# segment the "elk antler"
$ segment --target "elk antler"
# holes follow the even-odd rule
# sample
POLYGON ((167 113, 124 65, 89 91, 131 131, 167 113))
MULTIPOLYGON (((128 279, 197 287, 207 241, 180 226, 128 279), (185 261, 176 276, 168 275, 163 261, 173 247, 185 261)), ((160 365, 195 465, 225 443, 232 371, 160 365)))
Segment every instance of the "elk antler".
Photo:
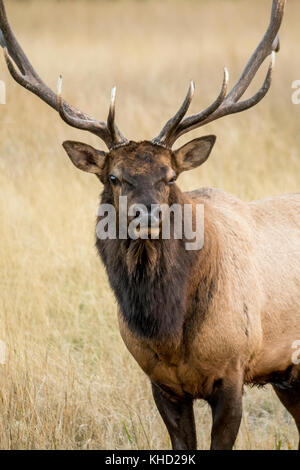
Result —
POLYGON ((0 44, 4 49, 5 59, 10 73, 17 83, 35 94, 50 106, 56 110, 64 121, 71 126, 79 129, 89 131, 101 138, 105 143, 109 149, 119 145, 123 145, 127 143, 127 139, 123 136, 117 127, 114 119, 115 115, 114 111, 115 93, 115 88, 113 95, 107 124, 101 121, 96 120, 72 106, 61 98, 61 90, 62 80, 60 76, 58 87, 60 91, 57 95, 45 84, 36 72, 18 42, 12 30, 8 21, 3 1, 4 0, 0 0, 0 44))
POLYGON ((286 0, 273 0, 273 3, 270 24, 262 40, 253 54, 248 63, 240 78, 231 91, 227 95, 228 73, 225 68, 224 79, 220 95, 213 104, 203 111, 197 114, 184 118, 187 112, 192 99, 194 87, 190 88, 188 96, 178 112, 168 122, 157 137, 152 142, 167 147, 172 147, 176 140, 182 135, 192 130, 203 126, 224 116, 240 112, 248 109, 259 103, 264 97, 270 88, 275 59, 275 52, 279 52, 279 40, 277 35, 282 22, 286 0), (271 53, 271 60, 267 75, 263 85, 259 91, 252 97, 243 101, 239 101, 248 88, 261 65, 271 53))

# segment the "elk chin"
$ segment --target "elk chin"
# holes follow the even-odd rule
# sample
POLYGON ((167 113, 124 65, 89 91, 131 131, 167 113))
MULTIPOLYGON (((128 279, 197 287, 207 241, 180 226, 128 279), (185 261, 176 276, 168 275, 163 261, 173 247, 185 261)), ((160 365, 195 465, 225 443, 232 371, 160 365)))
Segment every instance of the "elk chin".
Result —
POLYGON ((136 236, 140 239, 158 239, 160 235, 160 226, 150 227, 152 226, 148 227, 141 227, 137 228, 135 232, 136 236))

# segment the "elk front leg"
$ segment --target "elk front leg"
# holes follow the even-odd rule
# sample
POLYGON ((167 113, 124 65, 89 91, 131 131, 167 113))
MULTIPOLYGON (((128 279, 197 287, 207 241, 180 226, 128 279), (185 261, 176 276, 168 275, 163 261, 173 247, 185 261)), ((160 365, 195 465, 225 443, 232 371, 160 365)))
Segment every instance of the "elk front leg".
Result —
POLYGON ((193 400, 172 400, 156 385, 152 383, 152 392, 157 407, 169 433, 173 450, 196 450, 197 446, 195 425, 193 407, 193 400))
POLYGON ((234 444, 239 430, 242 416, 242 402, 243 386, 239 380, 235 383, 229 383, 223 380, 215 386, 213 394, 209 397, 208 401, 212 409, 212 413, 213 421, 211 437, 211 450, 232 450, 234 444))

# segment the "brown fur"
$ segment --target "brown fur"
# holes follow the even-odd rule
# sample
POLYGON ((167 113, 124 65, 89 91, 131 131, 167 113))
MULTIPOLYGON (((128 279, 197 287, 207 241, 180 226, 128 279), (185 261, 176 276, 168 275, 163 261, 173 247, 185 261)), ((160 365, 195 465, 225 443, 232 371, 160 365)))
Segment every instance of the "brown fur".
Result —
MULTIPOLYGON (((256 239, 262 235, 257 232, 257 209, 263 206, 264 202, 246 205, 223 193, 217 191, 209 202, 205 199, 196 199, 205 203, 206 209, 206 245, 201 263, 188 282, 189 288, 185 322, 181 340, 176 350, 170 344, 170 362, 176 366, 176 370, 163 361, 158 361, 155 368, 151 359, 153 350, 159 357, 161 349, 167 350, 166 342, 163 346, 134 337, 120 317, 121 332, 127 346, 154 382, 162 382, 181 396, 187 391, 194 397, 207 397, 211 392, 214 381, 226 375, 226 370, 236 358, 245 372, 245 383, 265 383, 273 372, 286 370, 291 366, 292 344, 300 335, 300 293, 298 286, 300 275, 300 253, 292 249, 291 242, 296 247, 300 236, 294 228, 295 238, 282 248, 283 252, 274 251, 272 259, 263 260, 260 256, 265 252, 265 257, 270 253, 272 241, 266 236, 264 246, 255 246, 256 239), (290 252, 289 266, 283 266, 274 280, 274 258, 279 257, 287 258, 290 252), (219 221, 209 220, 210 210, 220 217, 219 221), (209 375, 215 379, 208 383, 203 376, 209 375), (268 279, 264 279, 261 275, 268 268, 268 279), (222 224, 224 229, 220 232, 216 232, 216 227, 222 224), (290 287, 285 283, 290 276, 290 287), (226 209, 220 212, 220 204, 226 209), (277 289, 282 281, 282 289, 277 289), (293 312, 291 302, 295 302, 293 312), (192 315, 186 314, 192 310, 192 315)), ((273 214, 274 220, 277 212, 274 208, 294 202, 295 207, 293 211, 296 229, 297 214, 300 209, 300 196, 290 196, 273 199, 273 214)), ((293 366, 294 381, 299 377, 299 366, 293 366)), ((292 214, 286 214, 286 223, 292 214)), ((265 201, 266 206, 270 205, 270 201, 265 201)), ((289 229, 285 226, 286 237, 289 229)), ((278 259, 275 264, 281 265, 278 259)))
POLYGON ((300 262, 299 229, 300 195, 293 195, 245 204, 231 196, 213 189, 184 194, 171 182, 182 172, 199 166, 207 159, 215 141, 215 136, 200 137, 173 152, 171 147, 180 135, 226 115, 242 111, 258 103, 270 88, 274 56, 264 84, 260 91, 244 102, 239 101, 265 58, 279 47, 277 36, 284 12, 285 0, 274 0, 268 30, 232 91, 227 93, 228 73, 224 73, 224 80, 219 98, 204 112, 185 118, 195 89, 192 83, 183 105, 152 142, 129 143, 115 124, 115 90, 113 90, 107 124, 93 119, 66 103, 41 81, 16 40, 8 22, 3 2, 0 0, 0 23, 1 41, 10 73, 17 82, 34 93, 59 112, 61 117, 70 125, 97 134, 110 149, 109 155, 77 142, 65 142, 64 147, 75 165, 82 170, 96 174, 104 184, 102 202, 113 204, 118 211, 119 195, 127 195, 129 205, 138 203, 146 206, 146 217, 154 218, 150 208, 152 204, 192 203, 195 212, 196 203, 205 206, 205 245, 200 252, 186 252, 184 240, 155 240, 149 241, 97 240, 97 245, 119 304, 119 318, 121 334, 129 350, 152 381, 154 399, 170 433, 173 448, 182 449, 195 448, 196 441, 192 402, 196 398, 206 398, 213 410, 212 449, 231 449, 235 440, 241 419, 243 383, 274 383, 274 387, 289 387, 290 392, 277 391, 279 397, 294 417, 299 430, 300 405, 299 392, 300 375, 299 366, 292 364, 292 343, 300 337, 300 262))
MULTIPOLYGON (((300 366, 292 363, 292 343, 300 338, 300 194, 293 194, 249 203, 245 203, 222 191, 209 188, 182 194, 176 184, 169 186, 164 179, 180 172, 201 163, 208 155, 201 155, 198 142, 196 153, 188 146, 175 152, 148 142, 130 143, 111 152, 99 169, 98 176, 104 184, 102 202, 114 204, 118 212, 118 196, 127 195, 129 205, 134 203, 185 204, 203 204, 205 211, 205 244, 201 251, 185 251, 185 240, 97 240, 97 246, 106 268, 119 304, 119 324, 122 337, 128 349, 152 382, 155 401, 177 447, 184 448, 196 440, 187 432, 188 424, 186 418, 181 422, 180 413, 190 415, 190 408, 181 408, 183 402, 190 403, 197 398, 207 399, 213 409, 212 448, 232 448, 241 418, 241 397, 243 384, 263 385, 270 382, 276 387, 300 387, 300 366), (108 180, 112 173, 118 176, 120 182, 112 186, 108 180), (181 424, 175 432, 171 422, 176 418, 181 424), (223 435, 226 421, 230 433, 223 435)), ((294 413, 297 424, 299 402, 294 413)), ((88 148, 88 165, 93 164, 88 148)), ((72 144, 68 152, 72 159, 72 144)))

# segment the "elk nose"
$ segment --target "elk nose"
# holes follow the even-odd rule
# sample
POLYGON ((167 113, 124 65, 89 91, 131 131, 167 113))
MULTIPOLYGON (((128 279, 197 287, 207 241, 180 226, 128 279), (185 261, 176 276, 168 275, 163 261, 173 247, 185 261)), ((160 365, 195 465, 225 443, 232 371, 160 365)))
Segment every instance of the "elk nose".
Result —
POLYGON ((141 223, 147 226, 159 226, 159 225, 161 221, 161 211, 156 207, 152 207, 152 205, 146 205, 145 203, 145 205, 138 207, 138 210, 136 216, 140 218, 141 219, 141 223))
POLYGON ((146 222, 147 222, 149 226, 157 226, 160 224, 161 218, 161 213, 159 209, 156 205, 145 205, 146 210, 140 211, 141 218, 146 222))

